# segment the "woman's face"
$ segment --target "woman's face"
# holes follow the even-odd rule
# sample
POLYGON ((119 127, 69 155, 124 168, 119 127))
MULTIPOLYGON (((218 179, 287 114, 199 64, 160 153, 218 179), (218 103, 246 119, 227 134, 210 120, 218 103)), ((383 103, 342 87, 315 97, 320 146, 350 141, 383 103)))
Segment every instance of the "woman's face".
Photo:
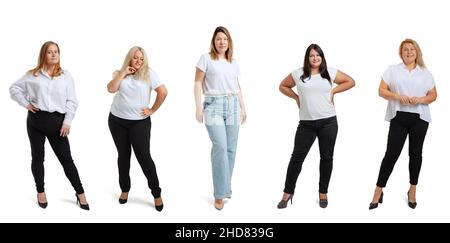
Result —
POLYGON ((313 49, 312 49, 309 54, 309 61, 311 68, 319 68, 319 67, 322 62, 322 58, 319 54, 318 52, 313 49))
POLYGON ((49 46, 46 51, 46 57, 45 59, 46 65, 54 65, 58 64, 60 59, 58 47, 55 45, 53 44, 49 46))
POLYGON ((142 52, 138 50, 134 53, 134 55, 131 60, 131 64, 130 66, 134 68, 136 71, 140 69, 141 68, 144 61, 144 56, 142 52))
POLYGON ((222 32, 218 32, 216 35, 215 39, 214 41, 216 50, 221 54, 224 54, 228 49, 228 37, 222 32))
POLYGON ((409 43, 405 43, 402 48, 402 59, 403 61, 406 65, 411 64, 416 62, 417 54, 416 48, 415 48, 413 44, 409 43))

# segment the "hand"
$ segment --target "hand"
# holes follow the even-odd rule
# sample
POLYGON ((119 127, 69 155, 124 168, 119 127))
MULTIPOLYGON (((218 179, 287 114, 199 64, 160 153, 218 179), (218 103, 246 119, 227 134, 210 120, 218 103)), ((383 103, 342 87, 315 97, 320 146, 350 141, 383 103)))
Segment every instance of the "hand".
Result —
POLYGON ((129 66, 124 70, 125 74, 126 75, 127 75, 135 73, 137 70, 134 68, 130 66, 129 66))
POLYGON ((69 135, 70 131, 70 125, 64 124, 63 124, 60 130, 60 136, 63 137, 67 137, 69 135))
POLYGON ((203 123, 203 113, 202 109, 196 109, 196 119, 199 123, 203 123))
POLYGON ((332 91, 330 95, 330 100, 333 105, 334 105, 334 94, 332 91))
POLYGON ((140 114, 142 115, 140 116, 147 117, 151 116, 154 112, 152 109, 148 108, 144 108, 144 110, 143 108, 140 114))
POLYGON ((35 107, 31 104, 28 104, 26 108, 28 108, 26 109, 33 113, 37 113, 35 112, 39 111, 39 109, 35 107))
POLYGON ((409 101, 411 105, 417 105, 422 103, 422 99, 418 97, 410 97, 409 101))
POLYGON ((402 95, 398 95, 398 99, 401 103, 401 104, 405 105, 409 105, 410 103, 410 98, 408 96, 402 95))
POLYGON ((245 109, 241 109, 240 116, 241 125, 245 123, 247 117, 245 109))

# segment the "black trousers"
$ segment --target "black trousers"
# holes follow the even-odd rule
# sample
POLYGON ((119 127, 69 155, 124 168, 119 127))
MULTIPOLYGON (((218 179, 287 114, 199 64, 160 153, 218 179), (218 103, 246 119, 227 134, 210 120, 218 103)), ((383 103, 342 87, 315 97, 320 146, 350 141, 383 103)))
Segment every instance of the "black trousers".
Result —
POLYGON ((391 173, 392 173, 394 166, 400 155, 404 145, 407 136, 409 135, 409 159, 410 185, 417 185, 422 162, 422 150, 424 141, 428 127, 428 122, 421 120, 420 115, 416 113, 402 112, 398 111, 395 117, 391 120, 390 125, 387 146, 385 155, 382 161, 377 182, 377 186, 381 187, 385 187, 391 173))
POLYGON ((68 137, 60 137, 60 130, 62 126, 65 115, 55 112, 51 113, 43 111, 39 111, 35 113, 28 112, 27 123, 27 131, 31 146, 32 162, 31 166, 33 175, 35 180, 36 188, 38 193, 44 192, 44 175, 45 139, 47 138, 53 150, 64 169, 65 174, 78 195, 84 193, 84 192, 77 169, 72 159, 68 137))
POLYGON ((284 191, 286 193, 293 194, 295 189, 296 182, 301 171, 303 163, 312 145, 317 137, 319 142, 320 158, 320 169, 319 192, 322 193, 327 193, 333 165, 333 158, 334 148, 338 130, 337 118, 335 117, 309 121, 300 121, 296 132, 294 150, 291 157, 287 172, 284 191))
POLYGON ((129 120, 120 118, 115 116, 110 113, 108 120, 109 128, 118 152, 119 182, 122 192, 129 192, 131 185, 130 175, 129 177, 131 150, 133 148, 136 157, 148 182, 148 185, 154 198, 160 197, 161 191, 155 165, 150 153, 150 141, 151 121, 150 117, 142 120, 129 120))

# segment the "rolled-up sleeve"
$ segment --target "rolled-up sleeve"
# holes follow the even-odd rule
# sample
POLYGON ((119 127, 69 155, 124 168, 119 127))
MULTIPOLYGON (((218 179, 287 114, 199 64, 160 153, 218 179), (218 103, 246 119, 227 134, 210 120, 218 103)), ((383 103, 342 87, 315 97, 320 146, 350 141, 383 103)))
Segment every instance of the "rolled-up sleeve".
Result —
POLYGON ((65 107, 66 109, 65 118, 63 123, 68 125, 70 126, 75 116, 76 111, 78 106, 78 101, 76 97, 76 95, 74 81, 70 73, 66 72, 65 75, 67 75, 67 83, 68 81, 67 88, 67 98, 65 107))
POLYGON ((22 106, 26 108, 30 102, 28 101, 27 96, 27 88, 26 83, 30 75, 26 74, 25 75, 11 85, 9 89, 11 98, 17 102, 22 106))

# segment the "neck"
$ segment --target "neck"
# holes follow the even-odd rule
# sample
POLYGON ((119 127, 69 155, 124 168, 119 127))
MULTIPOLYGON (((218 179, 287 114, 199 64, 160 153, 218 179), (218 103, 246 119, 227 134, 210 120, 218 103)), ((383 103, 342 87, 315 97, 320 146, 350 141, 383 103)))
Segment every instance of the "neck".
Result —
POLYGON ((55 65, 46 65, 45 67, 44 65, 44 70, 50 75, 52 75, 55 69, 55 65))
POLYGON ((318 74, 319 72, 319 68, 311 68, 311 75, 318 74))
POLYGON ((410 71, 416 68, 416 63, 414 62, 412 62, 408 64, 405 64, 406 68, 410 71))
POLYGON ((224 59, 226 59, 226 57, 225 53, 218 53, 218 57, 224 59))

